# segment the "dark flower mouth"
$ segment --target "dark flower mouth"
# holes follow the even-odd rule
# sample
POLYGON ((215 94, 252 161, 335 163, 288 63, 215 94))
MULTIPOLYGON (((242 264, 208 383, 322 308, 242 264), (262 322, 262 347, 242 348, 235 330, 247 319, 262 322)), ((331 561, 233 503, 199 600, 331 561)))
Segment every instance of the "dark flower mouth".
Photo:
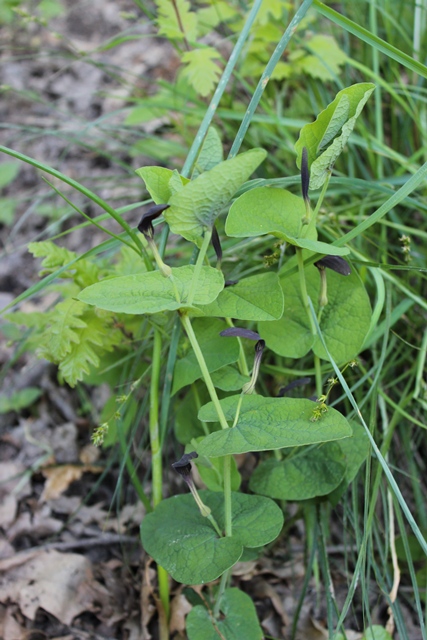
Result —
POLYGON ((308 197, 309 186, 309 180, 310 182, 308 163, 308 154, 307 149, 305 146, 302 151, 301 166, 301 179, 302 195, 304 200, 308 202, 309 196, 308 197))
POLYGON ((237 337, 250 339, 256 341, 260 341, 260 335, 256 332, 251 330, 238 327, 230 327, 220 332, 219 336, 226 337, 237 337))
POLYGON ((159 204, 157 205, 153 205, 142 217, 137 227, 140 232, 143 233, 144 237, 148 240, 153 238, 154 232, 152 221, 160 216, 166 209, 171 206, 168 204, 159 204))
POLYGON ((339 256, 326 255, 322 258, 314 263, 319 270, 323 269, 328 268, 332 270, 341 275, 347 276, 351 274, 351 270, 349 265, 346 260, 339 256))
POLYGON ((212 244, 214 248, 217 258, 218 265, 220 265, 222 261, 222 249, 220 239, 218 233, 218 232, 215 226, 213 226, 212 231, 212 244))
POLYGON ((195 451, 190 453, 183 455, 180 460, 176 462, 171 465, 184 479, 191 476, 191 472, 192 466, 190 461, 193 459, 198 457, 198 455, 195 451))

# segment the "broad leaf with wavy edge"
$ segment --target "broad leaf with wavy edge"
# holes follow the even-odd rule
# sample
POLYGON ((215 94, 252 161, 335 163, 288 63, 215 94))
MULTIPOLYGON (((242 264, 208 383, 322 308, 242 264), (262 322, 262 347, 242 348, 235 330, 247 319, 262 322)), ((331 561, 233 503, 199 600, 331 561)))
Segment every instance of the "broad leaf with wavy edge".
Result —
MULTIPOLYGON (((220 537, 206 518, 202 517, 191 494, 175 496, 161 502, 154 511, 144 517, 141 527, 141 539, 145 550, 159 564, 167 570, 175 580, 188 584, 203 584, 217 578, 238 561, 245 547, 258 547, 267 544, 276 538, 280 532, 283 524, 283 512, 270 498, 231 492, 232 510, 232 537, 220 537)), ((221 530, 224 530, 224 500, 222 492, 199 491, 201 499, 210 509, 221 530)))
MULTIPOLYGON (((195 269, 194 265, 172 268, 172 276, 179 294, 179 302, 175 296, 175 292, 171 278, 166 278, 158 271, 148 272, 106 279, 85 289, 77 296, 79 300, 95 306, 99 308, 116 312, 135 314, 155 313, 168 310, 176 310, 185 307, 195 269)), ((212 267, 204 266, 201 270, 198 280, 193 302, 200 305, 208 304, 214 301, 224 286, 224 279, 222 273, 212 267)))
MULTIPOLYGON (((197 446, 197 452, 201 455, 218 457, 224 455, 276 449, 331 441, 351 436, 352 432, 350 425, 342 414, 331 407, 318 421, 312 422, 313 410, 316 406, 312 401, 305 399, 279 398, 269 398, 256 395, 245 395, 243 399, 237 426, 212 433, 204 438, 197 446)), ((232 422, 235 416, 240 394, 221 399, 221 405, 227 420, 232 422)), ((214 405, 211 401, 199 410, 199 419, 203 421, 214 421, 218 419, 214 405)))

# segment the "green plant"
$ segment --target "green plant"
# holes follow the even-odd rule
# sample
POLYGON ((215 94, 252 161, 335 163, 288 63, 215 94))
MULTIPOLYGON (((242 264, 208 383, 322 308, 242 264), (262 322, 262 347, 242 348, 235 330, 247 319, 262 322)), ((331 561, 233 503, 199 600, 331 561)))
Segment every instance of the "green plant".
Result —
MULTIPOLYGON (((408 159, 366 132, 348 161, 348 176, 340 154, 374 86, 366 81, 341 90, 313 124, 303 127, 295 149, 302 178, 302 198, 281 187, 293 187, 299 176, 268 178, 277 158, 270 152, 265 162, 271 168, 252 181, 247 180, 266 155, 258 148, 236 155, 279 55, 262 75, 228 158, 225 162, 219 134, 208 127, 221 95, 216 93, 181 174, 163 167, 144 167, 138 171, 156 205, 145 214, 139 226, 143 239, 115 214, 124 231, 93 252, 111 251, 121 242, 128 243, 115 266, 109 255, 94 267, 79 269, 91 256, 66 255, 52 263, 45 283, 59 275, 73 282, 64 296, 77 296, 73 302, 71 350, 92 332, 85 313, 92 316, 121 346, 120 357, 130 361, 135 340, 152 352, 148 362, 131 371, 132 382, 94 436, 100 442, 113 421, 122 451, 126 452, 129 421, 121 414, 129 409, 144 379, 151 392, 141 404, 148 415, 152 460, 152 497, 150 502, 126 456, 126 464, 148 512, 142 526, 143 544, 159 564, 159 590, 166 617, 168 613, 167 569, 174 578, 194 585, 221 577, 218 588, 210 589, 205 605, 198 603, 187 618, 189 638, 232 636, 244 621, 249 625, 244 637, 261 637, 252 602, 243 592, 227 586, 232 564, 274 540, 281 528, 283 513, 274 501, 299 501, 307 524, 308 580, 312 571, 326 586, 329 637, 345 637, 344 621, 359 579, 368 592, 365 562, 374 564, 384 594, 389 573, 386 551, 377 566, 370 539, 382 474, 388 479, 387 496, 405 537, 402 509, 424 554, 427 545, 385 461, 394 431, 402 417, 423 428, 422 417, 407 412, 412 381, 418 381, 413 398, 423 407, 422 360, 401 375, 405 386, 393 400, 380 384, 380 372, 397 367, 402 358, 398 340, 390 338, 390 329, 415 302, 425 311, 427 305, 411 280, 397 279, 393 270, 403 267, 384 240, 382 261, 361 241, 375 222, 386 228, 386 213, 397 230, 406 226, 395 211, 401 204, 426 208, 411 193, 423 183, 427 166, 418 167, 416 155, 408 159), (373 487, 366 485, 362 532, 356 529, 358 549, 347 600, 339 613, 332 591, 324 527, 329 502, 336 505, 364 462, 373 487), (177 394, 175 434, 187 451, 175 465, 193 493, 163 500, 162 453, 167 445, 168 408, 173 394, 177 394), (277 381, 308 369, 316 378, 316 402, 300 398, 274 397, 277 381), (250 480, 252 495, 239 492, 240 478, 233 454, 266 451, 250 480), (188 243, 168 244, 165 230, 157 244, 153 234, 162 213, 171 230, 197 246, 195 265, 188 243), (384 417, 389 406, 394 411, 379 448, 373 436, 377 399, 384 417), (382 172, 401 161, 392 185, 371 180, 369 171, 379 167, 382 172), (358 370, 352 368, 360 351, 374 344, 371 369, 361 358, 358 370), (192 460, 208 489, 198 493, 191 479, 192 460), (392 309, 387 282, 408 296, 392 309), (247 361, 251 355, 245 338, 257 340, 252 376, 247 361), (312 212, 308 195, 310 188, 322 189, 312 212), (326 197, 339 204, 336 212, 325 212, 326 197), (347 202, 347 194, 363 189, 368 192, 347 202), (366 288, 377 293, 372 311, 366 288), (338 178, 330 178, 334 161, 341 170, 338 178), (367 425, 361 411, 366 404, 371 414, 367 425), (354 395, 367 380, 370 391, 354 395), (234 281, 225 288, 222 271, 234 281), (351 271, 342 256, 352 255, 351 271), (220 214, 229 209, 224 229, 220 214), (165 379, 160 410, 160 380, 165 379), (343 393, 336 399, 337 381, 343 393), (256 385, 263 393, 251 393, 256 385), (360 182, 356 169, 366 178, 360 182)), ((340 23, 411 69, 425 74, 424 66, 346 19, 340 23)), ((94 343, 89 346, 105 364, 112 344, 94 343)), ((368 622, 365 637, 388 637, 387 631, 368 622)), ((89 380, 95 371, 79 366, 79 379, 89 380)), ((334 11, 315 1, 320 12, 338 21, 334 11)), ((391 598, 388 602, 402 631, 398 607, 391 598)), ((250 136, 267 140, 266 129, 259 128, 250 136)), ((416 594, 414 566, 408 565, 416 594)), ((225 73, 218 86, 223 88, 230 76, 225 73)), ((48 335, 53 324, 39 328, 48 335)), ((422 621, 419 597, 415 604, 422 621)), ((419 506, 423 502, 413 483, 419 506)), ((267 125, 278 126, 272 116, 267 125)), ((96 365, 94 357, 82 361, 96 365)), ((61 313, 60 302, 52 313, 61 313)))

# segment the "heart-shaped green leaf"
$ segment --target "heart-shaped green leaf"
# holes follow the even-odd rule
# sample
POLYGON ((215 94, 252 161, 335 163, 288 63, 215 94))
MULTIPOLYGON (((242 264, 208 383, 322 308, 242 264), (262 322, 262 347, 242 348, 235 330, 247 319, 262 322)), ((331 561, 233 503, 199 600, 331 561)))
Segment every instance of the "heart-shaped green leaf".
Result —
POLYGON ((256 610, 252 600, 248 595, 236 588, 227 588, 221 598, 220 609, 221 615, 220 619, 214 621, 211 614, 204 605, 196 605, 189 613, 186 620, 186 629, 189 640, 217 640, 221 637, 225 640, 261 640, 264 636, 258 621, 256 610))
POLYGON ((226 366, 212 373, 211 377, 215 387, 225 391, 236 391, 242 389, 243 385, 250 381, 250 377, 243 375, 234 367, 226 366))
POLYGON ((323 242, 317 241, 317 231, 314 223, 304 228, 301 220, 307 215, 303 199, 294 195, 288 191, 279 188, 259 187, 251 190, 241 195, 231 206, 227 219, 225 228, 227 235, 234 237, 252 237, 267 234, 273 235, 290 244, 319 253, 334 255, 345 255, 349 253, 349 249, 342 247, 336 247, 323 242))
MULTIPOLYGON (((328 303, 321 314, 320 326, 328 348, 334 360, 341 363, 353 359, 358 353, 369 330, 371 315, 371 308, 367 293, 354 268, 351 274, 345 277, 331 270, 326 272, 328 303)), ((284 314, 280 320, 266 323, 259 323, 258 330, 268 347, 280 355, 295 358, 303 357, 312 347, 315 354, 322 358, 326 358, 326 354, 319 338, 312 335, 308 317, 303 304, 298 273, 288 276, 284 271, 280 279, 284 294, 285 302, 284 314)), ((317 269, 313 264, 304 268, 307 290, 317 313, 319 307, 320 277, 317 269)))
MULTIPOLYGON (((158 271, 148 272, 106 279, 86 288, 77 296, 79 300, 106 310, 123 313, 136 314, 155 313, 168 310, 174 310, 185 307, 195 269, 194 265, 172 268, 172 277, 166 278, 158 271), (178 293, 179 301, 176 297, 172 279, 173 278, 178 293)), ((224 280, 221 272, 211 267, 205 266, 201 270, 194 297, 194 304, 208 304, 216 299, 224 285, 224 280)))
POLYGON ((329 494, 339 485, 345 474, 346 468, 345 457, 338 443, 334 442, 328 442, 316 447, 303 447, 294 454, 283 460, 269 459, 261 462, 252 475, 250 482, 250 489, 256 493, 278 499, 293 501, 305 500, 329 494))
MULTIPOLYGON (((238 421, 235 427, 215 432, 205 437, 197 446, 197 450, 200 455, 219 457, 223 455, 284 448, 337 440, 351 435, 351 428, 346 419, 337 411, 331 408, 317 421, 312 422, 313 410, 316 406, 312 401, 305 399, 277 398, 268 398, 257 395, 245 395, 243 399, 238 421)), ((235 394, 220 401, 227 420, 233 422, 240 396, 235 394)), ((199 419, 203 421, 214 421, 218 419, 214 404, 210 402, 199 410, 199 419)))
MULTIPOLYGON (((206 518, 202 517, 191 494, 181 495, 162 501, 153 512, 145 516, 141 526, 142 543, 146 551, 150 555, 178 581, 189 584, 201 584, 212 581, 237 562, 243 551, 243 547, 257 547, 267 544, 276 538, 283 526, 283 514, 279 507, 269 498, 232 492, 232 537, 219 537, 215 530, 206 518)), ((222 493, 199 491, 201 499, 210 509, 220 529, 224 530, 224 498, 222 493)))
MULTIPOLYGON (((239 356, 239 346, 236 340, 231 340, 225 341, 219 334, 227 326, 224 321, 217 319, 198 319, 193 322, 193 327, 199 344, 204 356, 209 372, 214 372, 229 364, 236 362, 239 356)), ((193 350, 191 348, 187 354, 176 362, 174 373, 172 394, 174 394, 182 388, 192 383, 203 376, 193 350)), ((183 337, 183 342, 188 342, 187 338, 183 337)))
POLYGON ((200 152, 196 160, 192 176, 193 180, 202 173, 210 170, 218 164, 223 161, 223 150, 221 140, 218 132, 216 128, 211 126, 209 128, 200 152))
POLYGON ((178 234, 200 246, 205 229, 211 229, 222 208, 227 205, 238 188, 245 182, 266 156, 266 152, 261 149, 252 149, 233 158, 220 163, 210 170, 202 173, 169 199, 170 208, 165 211, 164 216, 170 227, 172 232, 178 234))
POLYGON ((270 321, 280 318, 283 313, 283 295, 277 274, 272 272, 268 272, 242 279, 236 284, 225 288, 214 302, 201 308, 205 316, 213 316, 228 317, 241 320, 257 320, 270 321))
POLYGON ((155 166, 146 166, 134 171, 144 180, 146 188, 153 200, 157 204, 166 204, 173 194, 189 182, 189 179, 179 175, 179 173, 163 167, 155 166))
POLYGON ((310 169, 310 189, 316 189, 321 187, 336 160, 341 153, 355 125, 356 121, 369 97, 376 87, 371 83, 359 83, 342 90, 337 95, 333 102, 324 110, 320 113, 315 122, 305 125, 302 129, 298 140, 295 146, 297 153, 297 167, 301 167, 302 150, 306 146, 308 153, 308 162, 310 169))
MULTIPOLYGON (((297 237, 300 233, 302 226, 301 222, 306 213, 303 199, 294 195, 288 191, 282 189, 267 187, 259 187, 242 194, 231 206, 226 222, 225 230, 228 236, 235 237, 254 237, 266 234, 271 234, 283 240, 297 237)), ((318 236, 314 229, 314 239, 318 236)))

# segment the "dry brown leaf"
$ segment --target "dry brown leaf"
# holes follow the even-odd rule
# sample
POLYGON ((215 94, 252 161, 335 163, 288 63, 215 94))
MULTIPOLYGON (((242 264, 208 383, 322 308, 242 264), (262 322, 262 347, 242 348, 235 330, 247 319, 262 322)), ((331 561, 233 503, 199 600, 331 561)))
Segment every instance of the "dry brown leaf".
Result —
POLYGON ((0 538, 0 559, 8 558, 12 557, 15 553, 15 550, 13 546, 6 540, 2 538, 0 538))
POLYGON ((100 467, 89 465, 69 465, 64 465, 42 469, 42 473, 47 479, 41 496, 39 501, 44 502, 58 498, 70 485, 73 482, 80 479, 85 472, 98 473, 102 473, 102 468, 100 467))
POLYGON ((26 629, 20 625, 13 615, 16 608, 14 605, 8 607, 0 605, 0 631, 2 640, 26 640, 28 633, 26 629))
POLYGON ((0 466, 0 528, 7 529, 13 523, 16 517, 18 500, 24 496, 31 494, 30 477, 24 475, 25 471, 25 466, 19 463, 8 461, 3 461, 0 466))
POLYGON ((171 611, 169 627, 171 634, 175 632, 184 633, 185 629, 185 621, 186 615, 192 610, 192 606, 181 592, 172 599, 171 604, 171 611))
POLYGON ((240 579, 245 581, 250 580, 260 572, 257 570, 258 560, 253 560, 255 561, 251 561, 239 562, 233 566, 232 571, 233 576, 240 577, 240 579))
POLYGON ((283 600, 272 586, 263 579, 257 579, 254 588, 254 593, 257 598, 269 598, 271 601, 275 610, 280 617, 283 624, 287 627, 289 626, 290 622, 289 618, 285 610, 283 600))
POLYGON ((96 609, 95 604, 108 595, 103 587, 94 581, 90 560, 81 555, 75 554, 63 554, 52 550, 39 552, 25 563, 11 569, 0 576, 0 602, 12 601, 16 603, 27 618, 34 620, 38 609, 41 608, 54 616, 64 624, 70 625, 73 619, 84 611, 96 609))
POLYGON ((84 464, 92 464, 98 461, 101 455, 101 451, 99 447, 97 447, 91 443, 89 443, 83 447, 80 451, 79 456, 79 460, 84 464))
POLYGON ((112 530, 118 533, 126 531, 128 525, 139 526, 145 514, 145 509, 142 503, 140 502, 134 505, 125 505, 117 516, 105 514, 102 526, 103 530, 112 530))
POLYGON ((50 509, 47 505, 43 505, 40 509, 38 509, 32 514, 28 512, 23 512, 9 529, 7 533, 9 540, 13 540, 23 535, 31 535, 31 537, 45 537, 58 532, 63 528, 64 524, 61 520, 52 518, 50 509))
POLYGON ((18 506, 16 497, 13 495, 6 495, 1 499, 0 506, 0 527, 7 530, 9 526, 13 523, 16 517, 17 510, 17 506, 18 506))

